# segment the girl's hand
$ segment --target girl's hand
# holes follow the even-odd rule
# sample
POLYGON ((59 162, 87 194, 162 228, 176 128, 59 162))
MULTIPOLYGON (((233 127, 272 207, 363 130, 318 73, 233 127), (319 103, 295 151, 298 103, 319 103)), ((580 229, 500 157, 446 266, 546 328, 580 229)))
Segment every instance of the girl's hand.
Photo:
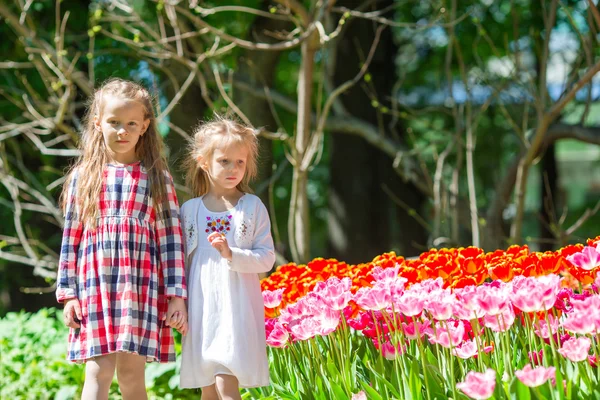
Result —
POLYGON ((186 306, 185 301, 181 298, 173 297, 169 299, 167 314, 163 317, 166 325, 171 327, 179 331, 182 335, 186 335, 188 330, 188 319, 186 306))
POLYGON ((232 257, 232 252, 228 244, 226 237, 222 234, 217 232, 213 232, 207 238, 212 247, 219 251, 220 255, 227 260, 231 261, 232 257))
POLYGON ((75 329, 80 328, 80 323, 82 319, 82 314, 80 304, 78 298, 73 298, 75 299, 70 299, 65 302, 63 313, 63 321, 65 325, 71 328, 75 329))

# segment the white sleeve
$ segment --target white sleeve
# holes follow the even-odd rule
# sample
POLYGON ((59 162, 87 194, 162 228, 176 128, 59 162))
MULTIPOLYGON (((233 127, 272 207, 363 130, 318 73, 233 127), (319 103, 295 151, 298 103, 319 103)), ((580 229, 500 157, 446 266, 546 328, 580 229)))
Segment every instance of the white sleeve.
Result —
POLYGON ((243 273, 264 273, 271 270, 275 262, 274 244, 271 234, 271 226, 267 209, 259 199, 255 217, 255 227, 251 249, 243 249, 235 247, 231 247, 232 255, 232 260, 228 263, 230 270, 243 273))

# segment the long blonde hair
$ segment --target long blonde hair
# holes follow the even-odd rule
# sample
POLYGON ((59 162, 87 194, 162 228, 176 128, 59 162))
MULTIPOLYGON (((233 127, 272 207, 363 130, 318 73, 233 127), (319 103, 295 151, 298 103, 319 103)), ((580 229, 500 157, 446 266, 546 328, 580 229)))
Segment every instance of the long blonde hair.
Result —
POLYGON ((103 182, 103 172, 105 165, 111 161, 102 133, 95 129, 94 118, 100 119, 102 114, 102 101, 105 96, 110 95, 124 99, 137 102, 143 106, 145 114, 144 118, 150 121, 146 132, 139 139, 135 147, 136 155, 147 170, 150 190, 156 212, 169 212, 166 184, 165 171, 168 171, 166 160, 163 156, 163 142, 161 137, 158 133, 153 105, 154 100, 151 94, 142 86, 134 82, 117 78, 112 78, 104 83, 90 98, 89 105, 84 120, 85 128, 78 146, 82 152, 68 173, 61 196, 61 205, 65 210, 68 200, 68 189, 72 180, 77 174, 76 189, 76 198, 79 220, 91 227, 96 227, 96 219, 99 215, 99 200, 103 182))
POLYGON ((200 124, 195 130, 189 142, 188 151, 184 163, 186 182, 187 187, 191 190, 194 196, 202 196, 210 190, 210 182, 209 177, 205 170, 200 167, 199 157, 203 160, 211 160, 215 149, 221 146, 225 147, 236 144, 240 144, 246 147, 248 151, 248 158, 246 162, 246 172, 241 182, 237 185, 237 189, 245 193, 253 193, 249 185, 250 181, 256 177, 258 169, 257 163, 258 151, 258 140, 254 128, 242 124, 233 120, 218 116, 214 120, 200 124))

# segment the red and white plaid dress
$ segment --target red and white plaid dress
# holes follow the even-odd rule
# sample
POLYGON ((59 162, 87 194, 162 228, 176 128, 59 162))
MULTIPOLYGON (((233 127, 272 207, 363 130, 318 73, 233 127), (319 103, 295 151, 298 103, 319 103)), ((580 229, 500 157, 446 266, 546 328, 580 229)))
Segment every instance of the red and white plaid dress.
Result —
POLYGON ((96 229, 88 229, 79 221, 75 197, 76 175, 69 188, 59 267, 56 296, 59 302, 73 298, 79 298, 83 318, 80 329, 70 329, 67 359, 81 363, 93 357, 118 352, 128 352, 146 356, 148 361, 166 362, 175 360, 172 330, 161 321, 167 310, 168 297, 187 297, 185 278, 182 234, 179 218, 179 208, 172 179, 169 174, 164 173, 170 208, 170 217, 154 209, 146 168, 139 162, 121 166, 108 164, 103 171, 104 182, 99 201, 99 217, 96 229))

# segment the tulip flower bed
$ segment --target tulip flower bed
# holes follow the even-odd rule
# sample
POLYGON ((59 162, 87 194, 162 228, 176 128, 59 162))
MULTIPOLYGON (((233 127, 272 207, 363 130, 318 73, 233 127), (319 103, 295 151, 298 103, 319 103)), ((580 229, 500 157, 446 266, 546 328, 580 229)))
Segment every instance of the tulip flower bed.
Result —
POLYGON ((248 389, 256 396, 296 399, 488 399, 596 399, 600 398, 600 372, 596 361, 600 354, 600 275, 596 278, 596 267, 600 266, 600 236, 583 244, 568 246, 555 252, 531 253, 526 246, 488 253, 476 248, 431 250, 415 260, 405 260, 390 253, 375 258, 372 263, 351 266, 334 260, 316 259, 306 266, 284 265, 262 282, 267 317, 265 323, 270 355, 272 386, 268 389, 248 389))

